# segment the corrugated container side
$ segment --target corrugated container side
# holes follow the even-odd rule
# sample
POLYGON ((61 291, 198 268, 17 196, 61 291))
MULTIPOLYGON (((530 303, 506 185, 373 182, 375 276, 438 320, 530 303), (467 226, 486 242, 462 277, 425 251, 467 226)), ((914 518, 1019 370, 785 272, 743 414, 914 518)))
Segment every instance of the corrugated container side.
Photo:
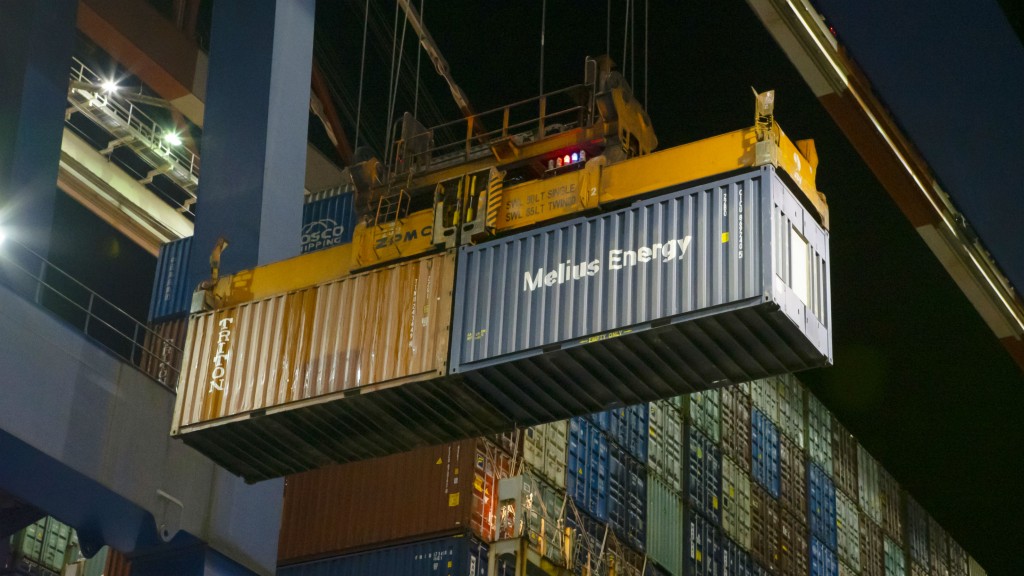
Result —
POLYGON ((969 557, 969 576, 987 576, 987 573, 973 557, 969 557))
POLYGON ((863 511, 859 516, 859 534, 861 558, 861 576, 884 576, 884 565, 883 534, 881 530, 863 511))
MULTIPOLYGON (((512 461, 508 454, 489 441, 479 438, 477 442, 474 460, 474 473, 472 487, 473 504, 471 510, 470 526, 473 533, 485 542, 491 542, 497 539, 498 527, 497 523, 500 512, 498 508, 498 481, 512 475, 512 461)), ((451 507, 451 496, 449 503, 451 507)))
POLYGON ((484 396, 498 398, 514 421, 549 420, 604 409, 609 397, 629 405, 827 363, 830 352, 827 236, 769 167, 705 185, 674 192, 589 218, 578 218, 460 249, 453 330, 452 373, 465 374, 484 396), (788 284, 794 259, 810 266, 813 286, 804 305, 788 284), (762 328, 751 330, 753 318, 769 311, 773 317, 755 321, 762 328))
POLYGON ((604 433, 584 417, 575 417, 570 420, 569 433, 566 490, 568 495, 580 509, 601 522, 608 522, 609 461, 609 443, 604 433))
POLYGON ((70 545, 75 537, 73 529, 69 526, 51 517, 45 517, 29 525, 14 535, 11 542, 11 551, 16 560, 26 560, 33 565, 55 572, 60 573, 64 565, 65 556, 70 545))
POLYGON ((480 440, 469 440, 451 444, 425 448, 372 460, 332 466, 288 477, 285 488, 278 556, 281 565, 318 557, 337 555, 360 547, 392 543, 411 538, 474 530, 482 539, 493 540, 496 534, 497 479, 509 472, 509 458, 491 443, 480 440))
POLYGON ((856 503, 838 489, 836 495, 837 550, 839 559, 847 564, 856 571, 860 570, 859 514, 856 503))
POLYGON ((644 463, 634 458, 621 446, 611 444, 609 448, 609 476, 608 515, 611 526, 622 542, 636 550, 643 551, 646 545, 647 479, 647 470, 644 463))
MULTIPOLYGON (((884 576, 908 576, 906 557, 902 548, 895 541, 883 536, 884 576)), ((927 570, 926 569, 921 576, 927 576, 927 570)), ((912 576, 914 571, 910 571, 912 576)))
POLYGON ((900 486, 893 476, 883 467, 878 466, 879 476, 879 500, 882 518, 882 529, 892 539, 900 544, 904 544, 905 533, 903 523, 903 516, 900 486))
POLYGON ((511 425, 509 418, 457 379, 446 376, 454 252, 420 258, 269 298, 192 316, 171 432, 229 470, 252 482, 327 465, 409 450, 426 443, 436 444, 495 432, 511 425), (239 441, 247 444, 247 451, 236 450, 239 441))
POLYGON ((419 377, 436 377, 444 374, 447 350, 451 286, 455 260, 449 252, 347 277, 339 280, 258 301, 192 316, 185 360, 188 387, 180 395, 177 428, 185 433, 187 426, 388 381, 419 377))
POLYGON ((807 446, 810 460, 820 465, 828 474, 832 474, 833 466, 831 423, 831 414, 828 410, 809 390, 806 395, 807 403, 806 413, 807 417, 807 446))
POLYGON ((649 420, 648 403, 644 403, 625 407, 619 407, 592 414, 588 417, 603 431, 607 434, 610 441, 615 443, 627 450, 635 458, 642 461, 647 461, 649 420))
POLYGON ((806 426, 805 403, 804 395, 805 389, 798 379, 792 374, 786 374, 778 377, 777 382, 779 389, 779 425, 780 433, 794 441, 802 450, 805 446, 805 432, 806 426))
POLYGON ((779 435, 775 424, 758 409, 754 408, 751 415, 752 447, 752 478, 768 491, 773 498, 778 498, 780 493, 779 435))
POLYGON ((838 563, 835 553, 824 543, 812 535, 810 547, 810 576, 838 576, 838 563))
POLYGON ((838 566, 838 576, 857 576, 858 572, 853 568, 842 561, 839 561, 838 566))
POLYGON ((833 479, 837 488, 856 500, 859 499, 857 462, 858 456, 858 444, 855 438, 833 415, 831 425, 833 461, 833 479))
POLYGON ((761 486, 751 482, 751 528, 752 544, 751 548, 752 558, 768 571, 772 573, 777 573, 779 565, 780 552, 779 547, 781 530, 778 503, 761 486))
POLYGON ((903 496, 906 525, 906 541, 909 558, 914 562, 924 566, 929 566, 928 515, 924 509, 908 492, 904 491, 903 496))
POLYGON ((752 401, 752 407, 761 411, 769 420, 777 425, 779 422, 779 406, 780 402, 779 391, 779 378, 775 376, 754 380, 749 383, 749 388, 752 401))
POLYGON ((535 472, 557 488, 565 490, 568 437, 568 421, 563 420, 527 428, 524 433, 523 449, 524 461, 535 472))
POLYGON ((721 523, 720 501, 721 497, 721 454, 719 448, 705 435, 688 424, 684 431, 687 446, 685 467, 686 473, 684 480, 685 486, 684 495, 688 505, 705 516, 717 525, 721 523))
POLYGON ((173 389, 177 386, 188 327, 188 319, 184 317, 157 323, 150 323, 144 337, 139 366, 142 371, 161 384, 173 389))
POLYGON ((780 503, 782 508, 792 513, 802 524, 806 525, 807 519, 807 481, 805 452, 790 438, 781 435, 779 444, 780 462, 780 503))
POLYGON ((952 536, 949 536, 948 546, 949 552, 949 570, 950 576, 968 576, 969 568, 969 562, 967 553, 952 536))
POLYGON ((949 576, 949 561, 948 536, 946 532, 938 522, 933 518, 929 516, 929 526, 928 530, 929 540, 929 554, 930 560, 931 576, 949 576))
POLYGON ((303 209, 303 225, 301 231, 301 253, 306 253, 348 243, 352 241, 356 218, 353 206, 353 193, 344 193, 305 203, 303 209))
POLYGON ((817 538, 834 551, 837 544, 836 499, 835 489, 831 479, 819 465, 808 461, 808 518, 811 535, 817 538))
POLYGON ((189 312, 192 296, 195 286, 188 286, 187 269, 192 247, 192 237, 188 237, 169 242, 161 246, 157 261, 149 312, 149 322, 160 322, 186 316, 189 312))
POLYGON ((860 516, 860 576, 885 576, 885 561, 882 540, 882 529, 861 511, 860 516))
POLYGON ((807 529, 795 516, 787 511, 783 511, 780 515, 780 541, 779 545, 780 559, 779 563, 780 573, 784 576, 802 576, 809 572, 809 549, 807 529))
POLYGON ((858 498, 860 507, 878 525, 882 526, 882 512, 879 485, 880 475, 879 471, 881 467, 864 447, 858 444, 857 452, 858 488, 858 498))
POLYGON ((515 477, 499 480, 499 499, 498 540, 519 537, 526 538, 530 548, 559 565, 564 565, 565 560, 564 537, 562 530, 566 516, 563 512, 564 494, 532 474, 524 473, 515 477))
MULTIPOLYGON (((906 568, 906 573, 910 576, 931 576, 929 569, 925 566, 918 564, 914 562, 910 562, 906 568)), ((898 561, 897 562, 897 567, 893 569, 895 573, 899 574, 898 561)))
POLYGON ((490 435, 491 441, 518 462, 523 460, 524 456, 525 432, 522 428, 517 427, 490 435))
POLYGON ((685 420, 706 434, 716 444, 720 442, 721 436, 721 402, 720 393, 718 389, 695 392, 683 396, 682 408, 685 420))
POLYGON ((470 536, 463 535, 419 542, 363 552, 285 567, 278 570, 279 576, 365 576, 371 574, 385 576, 487 576, 488 558, 487 545, 470 536))
POLYGON ((686 538, 684 542, 687 553, 683 572, 688 576, 719 576, 721 572, 721 553, 722 535, 716 523, 709 520, 699 513, 689 508, 685 508, 686 538))
POLYGON ((752 561, 747 549, 729 538, 723 536, 722 540, 721 557, 721 565, 722 569, 721 576, 753 576, 752 561))
POLYGON ((573 572, 577 576, 596 576, 600 574, 599 566, 605 566, 608 548, 615 537, 611 534, 607 524, 598 521, 583 512, 576 514, 570 513, 566 515, 566 526, 572 535, 571 558, 567 558, 567 565, 571 565, 573 572), (606 540, 606 533, 610 534, 606 540))
POLYGON ((648 476, 647 495, 647 519, 648 523, 646 547, 649 558, 673 576, 682 576, 684 555, 681 544, 684 540, 684 527, 683 504, 678 492, 660 476, 652 474, 648 476))
POLYGON ((102 574, 105 576, 131 576, 131 561, 123 554, 109 547, 102 574))
POLYGON ((731 386, 721 389, 721 401, 722 413, 721 424, 722 436, 721 447, 723 455, 728 456, 749 474, 751 462, 751 397, 744 393, 741 386, 731 386))
POLYGON ((750 479, 747 473, 743 470, 729 458, 722 456, 722 499, 721 503, 723 532, 746 549, 750 549, 751 545, 750 492, 750 479))
POLYGON ((648 464, 652 475, 660 476, 672 492, 681 493, 683 489, 683 419, 677 403, 670 400, 661 400, 650 403, 649 410, 650 417, 649 424, 648 464))

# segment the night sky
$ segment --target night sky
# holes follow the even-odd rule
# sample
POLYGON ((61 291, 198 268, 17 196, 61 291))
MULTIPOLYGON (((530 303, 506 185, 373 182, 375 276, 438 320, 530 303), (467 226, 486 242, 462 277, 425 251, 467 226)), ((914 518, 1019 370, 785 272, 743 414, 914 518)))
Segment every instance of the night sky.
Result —
MULTIPOLYGON (((815 138, 820 161, 818 188, 827 194, 831 210, 834 367, 799 375, 878 459, 991 574, 1020 574, 1017 553, 1024 545, 1024 533, 1017 525, 1024 512, 1024 496, 1019 490, 1024 433, 1017 414, 1024 405, 1024 377, 832 121, 744 1, 730 0, 694 5, 650 3, 648 73, 644 78, 644 5, 636 5, 635 57, 626 56, 626 74, 641 101, 645 100, 662 148, 748 126, 752 121, 752 89, 776 89, 776 118, 792 139, 815 138)), ((425 19, 459 83, 478 112, 539 94, 541 3, 462 2, 426 2, 425 19)), ((547 16, 544 88, 549 90, 581 82, 584 56, 604 53, 608 44, 605 2, 550 2, 547 16)), ((362 1, 319 3, 317 54, 339 92, 358 94, 362 1)), ((361 122, 361 142, 382 142, 391 38, 389 30, 375 31, 371 24, 361 122)), ((419 79, 443 121, 459 118, 457 110, 426 59, 419 79)), ((397 113, 412 108, 409 84, 415 83, 415 45, 411 30, 405 41, 411 64, 403 73, 397 113)), ((612 2, 611 55, 622 62, 625 3, 612 2)), ((420 95, 421 117, 433 113, 420 95)), ((355 99, 341 106, 354 118, 355 99)), ((381 7, 388 27, 394 14, 381 7)))

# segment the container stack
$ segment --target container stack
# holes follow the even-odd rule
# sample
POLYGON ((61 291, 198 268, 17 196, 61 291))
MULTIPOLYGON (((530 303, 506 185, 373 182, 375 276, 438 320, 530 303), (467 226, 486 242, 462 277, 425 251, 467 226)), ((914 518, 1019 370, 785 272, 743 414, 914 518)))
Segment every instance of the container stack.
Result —
MULTIPOLYGON (((519 538, 546 566, 547 574, 590 576, 971 576, 971 559, 844 427, 795 377, 785 376, 548 423, 513 432, 299 474, 288 479, 280 550, 281 574, 355 574, 488 576, 488 549, 496 543, 519 538)), ((513 576, 513 563, 496 561, 493 574, 513 576)))
POLYGON ((51 517, 45 517, 14 534, 11 539, 12 564, 9 568, 18 573, 27 574, 61 574, 65 565, 76 562, 79 556, 76 532, 71 527, 51 517))

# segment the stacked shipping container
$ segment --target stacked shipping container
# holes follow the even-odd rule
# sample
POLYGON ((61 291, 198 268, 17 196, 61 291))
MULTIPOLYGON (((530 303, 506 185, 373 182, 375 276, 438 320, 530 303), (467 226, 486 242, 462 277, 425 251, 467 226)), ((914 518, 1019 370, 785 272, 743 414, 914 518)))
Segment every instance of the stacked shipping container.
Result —
MULTIPOLYGON (((356 573, 378 565, 385 575, 413 574, 388 564, 406 557, 411 564, 427 556, 449 564, 445 576, 486 576, 488 546, 507 537, 522 537, 534 552, 578 575, 675 576, 781 575, 786 576, 967 576, 971 559, 913 499, 902 494, 894 480, 814 397, 793 378, 763 380, 723 389, 720 394, 694 394, 535 426, 516 433, 428 448, 375 461, 346 464, 289 478, 280 553, 284 574, 356 573), (516 497, 497 491, 512 476, 516 497), (414 487, 406 480, 412 476, 426 479, 414 487), (804 407, 818 411, 811 418, 804 407)), ((512 576, 512 564, 497 562, 494 574, 512 576)), ((417 574, 433 574, 433 565, 418 565, 417 574)))

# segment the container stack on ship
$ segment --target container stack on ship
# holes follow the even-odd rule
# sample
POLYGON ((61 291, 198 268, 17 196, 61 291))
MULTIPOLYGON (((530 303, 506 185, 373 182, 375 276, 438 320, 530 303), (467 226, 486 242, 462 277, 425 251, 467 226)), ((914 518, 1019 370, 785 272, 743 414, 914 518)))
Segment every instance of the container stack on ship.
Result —
POLYGON ((370 158, 350 167, 342 187, 308 198, 301 256, 184 287, 180 265, 188 259, 189 239, 162 250, 147 346, 154 371, 179 390, 172 433, 248 481, 287 476, 278 570, 284 575, 607 576, 839 576, 978 576, 967 556, 792 373, 831 364, 828 207, 815 185, 818 160, 812 140, 792 142, 773 119, 771 93, 758 94, 754 126, 661 151, 644 111, 621 76, 588 59, 584 84, 430 130, 407 114, 387 163, 370 158))
POLYGON ((794 375, 785 375, 539 425, 512 432, 453 443, 367 461, 332 466, 287 477, 279 559, 281 574, 498 575, 742 576, 751 575, 977 576, 966 553, 898 484, 794 375))

